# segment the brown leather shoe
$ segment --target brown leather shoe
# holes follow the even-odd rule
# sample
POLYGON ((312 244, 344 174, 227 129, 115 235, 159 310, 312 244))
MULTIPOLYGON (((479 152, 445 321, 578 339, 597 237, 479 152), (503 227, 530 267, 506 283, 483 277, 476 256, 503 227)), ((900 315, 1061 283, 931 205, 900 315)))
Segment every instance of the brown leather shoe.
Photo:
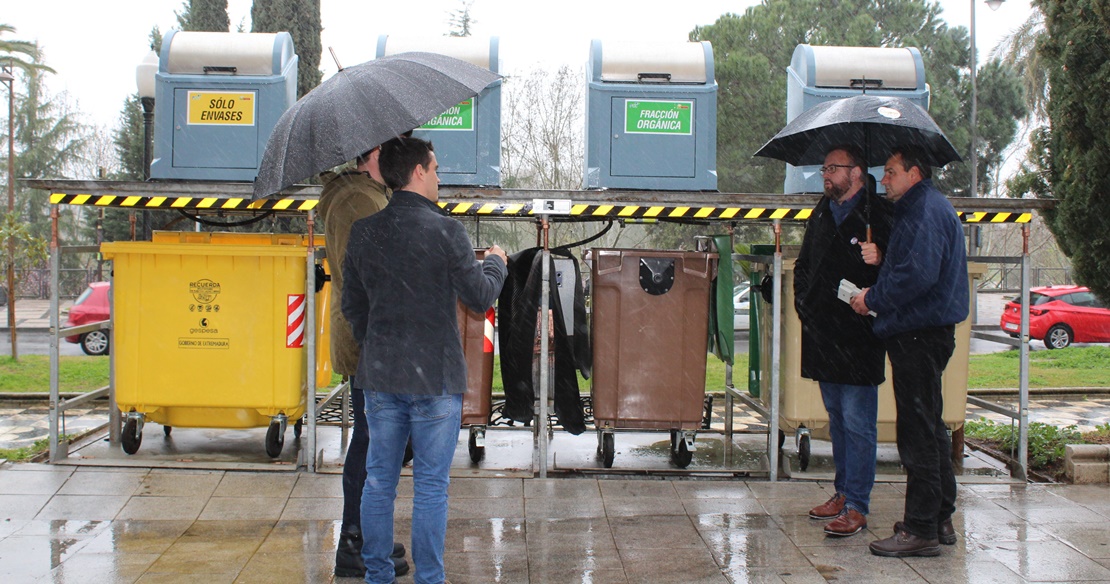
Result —
MULTIPOLYGON (((938 542, 945 545, 955 545, 957 538, 951 518, 949 519, 938 524, 938 542)), ((904 524, 900 521, 895 523, 894 528, 895 535, 900 531, 904 530, 904 524)))
POLYGON ((856 534, 867 526, 866 517, 854 509, 846 507, 842 513, 835 519, 825 526, 824 531, 827 535, 837 537, 846 537, 856 534))
POLYGON ((941 554, 938 539, 927 540, 916 536, 904 530, 899 530, 896 534, 886 539, 870 542, 869 548, 873 555, 888 557, 935 556, 941 554))
POLYGON ((813 519, 833 519, 840 515, 845 505, 845 496, 839 493, 837 493, 825 503, 814 508, 809 511, 809 517, 813 519))
POLYGON ((948 545, 955 545, 957 538, 951 518, 950 518, 938 524, 938 539, 941 544, 948 545))

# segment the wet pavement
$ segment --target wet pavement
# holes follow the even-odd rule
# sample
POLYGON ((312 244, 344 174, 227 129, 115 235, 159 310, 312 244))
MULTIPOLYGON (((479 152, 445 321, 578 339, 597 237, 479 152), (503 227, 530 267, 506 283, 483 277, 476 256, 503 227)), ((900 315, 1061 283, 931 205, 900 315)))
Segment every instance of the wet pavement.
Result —
MULTIPOLYGON (((884 582, 1110 582, 1110 486, 1031 485, 1000 483, 961 483, 954 523, 959 539, 935 558, 890 559, 870 555, 867 543, 887 536, 902 511, 904 484, 880 482, 874 489, 868 530, 843 540, 824 536, 821 522, 808 519, 805 511, 832 495, 830 483, 818 481, 709 480, 605 478, 528 478, 488 477, 452 479, 445 565, 451 583, 595 583, 884 582)), ((322 474, 23 464, 0 467, 0 582, 336 582, 331 572, 342 504, 341 475, 322 474)), ((399 486, 396 537, 407 544, 412 505, 412 481, 406 477, 399 486)))
MULTIPOLYGON (((1042 485, 1014 481, 1000 462, 967 450, 960 466, 956 546, 943 546, 941 557, 894 559, 871 556, 866 544, 888 536, 895 521, 901 519, 905 485, 893 444, 880 444, 878 482, 873 492, 869 528, 847 539, 827 538, 806 510, 832 496, 831 449, 826 441, 813 440, 811 462, 803 473, 791 440, 783 451, 783 481, 767 482, 767 428, 758 416, 737 403, 735 436, 729 441, 721 434, 723 411, 718 399, 712 418, 714 430, 699 432, 689 473, 670 464, 666 432, 617 432, 614 468, 603 469, 596 457, 596 435, 553 432, 549 446, 550 479, 533 478, 533 432, 522 427, 489 429, 483 461, 471 462, 462 430, 453 466, 446 557, 447 575, 452 583, 505 583, 872 582, 1110 582, 1110 485, 1042 485)), ((331 575, 342 507, 343 434, 330 422, 317 429, 319 473, 305 473, 304 440, 287 435, 282 455, 272 460, 263 451, 265 429, 231 430, 176 428, 168 436, 158 424, 147 424, 139 452, 127 456, 98 429, 71 446, 69 456, 55 464, 0 464, 0 582, 358 582, 331 575)), ((1031 420, 1087 428, 1110 419, 1110 395, 1035 397, 1031 403, 1031 420)), ((0 402, 0 447, 18 446, 46 435, 46 404, 0 402)), ((104 424, 108 418, 104 402, 67 414, 63 432, 76 435, 104 424)), ((396 538, 408 544, 413 485, 407 469, 398 494, 396 538)), ((1006 419, 969 405, 968 418, 1006 419)))

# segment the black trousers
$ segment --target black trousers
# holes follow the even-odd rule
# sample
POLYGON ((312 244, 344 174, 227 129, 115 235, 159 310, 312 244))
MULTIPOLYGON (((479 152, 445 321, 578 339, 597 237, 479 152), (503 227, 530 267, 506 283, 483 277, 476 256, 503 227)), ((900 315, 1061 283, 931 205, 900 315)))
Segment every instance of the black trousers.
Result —
POLYGON ((941 377, 954 349, 954 325, 912 331, 893 336, 885 341, 891 364, 897 416, 896 438, 900 460, 907 473, 907 487, 903 522, 910 533, 928 540, 937 539, 938 524, 950 518, 955 510, 956 484, 951 457, 951 441, 942 417, 943 404, 941 377))

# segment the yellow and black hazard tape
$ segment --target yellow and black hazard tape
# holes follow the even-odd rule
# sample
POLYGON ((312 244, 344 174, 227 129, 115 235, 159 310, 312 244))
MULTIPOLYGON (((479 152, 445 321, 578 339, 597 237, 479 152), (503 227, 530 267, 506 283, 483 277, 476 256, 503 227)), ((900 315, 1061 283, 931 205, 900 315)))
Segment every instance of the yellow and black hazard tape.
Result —
MULTIPOLYGON (((811 209, 800 209, 748 208, 725 206, 638 205, 626 204, 572 204, 568 216, 583 219, 648 219, 661 220, 665 219, 708 220, 765 220, 769 219, 800 220, 809 219, 811 209)), ((495 203, 439 202, 440 207, 452 215, 507 217, 533 216, 532 203, 495 203)))
POLYGON ((246 198, 200 197, 183 197, 102 195, 53 193, 50 198, 50 203, 58 205, 80 205, 137 209, 169 209, 204 210, 265 211, 269 210, 306 212, 315 208, 319 202, 315 199, 261 199, 253 201, 246 198))
POLYGON ((987 224, 992 223, 996 224, 1001 223, 1029 223, 1032 219, 1032 213, 1000 212, 957 212, 962 222, 966 223, 987 224))
MULTIPOLYGON (((756 221, 763 220, 805 221, 811 216, 811 209, 776 208, 750 208, 734 206, 675 205, 589 204, 572 204, 569 216, 577 219, 674 220, 756 221)), ((318 200, 289 198, 250 200, 246 198, 101 195, 56 193, 51 195, 50 202, 56 205, 80 205, 137 209, 171 209, 229 211, 274 211, 306 212, 316 208, 318 200)), ((532 217, 532 203, 480 202, 441 202, 439 206, 452 215, 486 217, 532 217)), ((958 212, 962 222, 975 224, 1028 223, 1032 218, 1032 212, 958 212)))

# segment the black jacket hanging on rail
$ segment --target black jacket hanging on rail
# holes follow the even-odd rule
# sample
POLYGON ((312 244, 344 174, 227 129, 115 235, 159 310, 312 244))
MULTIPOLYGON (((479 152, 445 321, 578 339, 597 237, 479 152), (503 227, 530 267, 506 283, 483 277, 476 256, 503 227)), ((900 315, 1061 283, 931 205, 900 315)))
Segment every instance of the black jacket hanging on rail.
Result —
MULTIPOLYGON (((499 341, 502 375, 506 399, 503 416, 516 421, 529 422, 534 418, 534 400, 538 392, 533 383, 533 362, 542 289, 542 248, 531 248, 509 256, 508 274, 499 299, 499 341)), ((549 266, 552 283, 549 296, 549 306, 553 316, 554 334, 554 409, 560 423, 567 432, 576 435, 585 431, 585 420, 575 369, 580 370, 586 379, 590 376, 592 355, 589 342, 589 329, 586 318, 584 293, 579 277, 577 260, 564 249, 551 249, 552 256, 568 258, 574 262, 573 279, 573 334, 568 336, 558 289, 554 281, 555 268, 553 260, 549 266)))

